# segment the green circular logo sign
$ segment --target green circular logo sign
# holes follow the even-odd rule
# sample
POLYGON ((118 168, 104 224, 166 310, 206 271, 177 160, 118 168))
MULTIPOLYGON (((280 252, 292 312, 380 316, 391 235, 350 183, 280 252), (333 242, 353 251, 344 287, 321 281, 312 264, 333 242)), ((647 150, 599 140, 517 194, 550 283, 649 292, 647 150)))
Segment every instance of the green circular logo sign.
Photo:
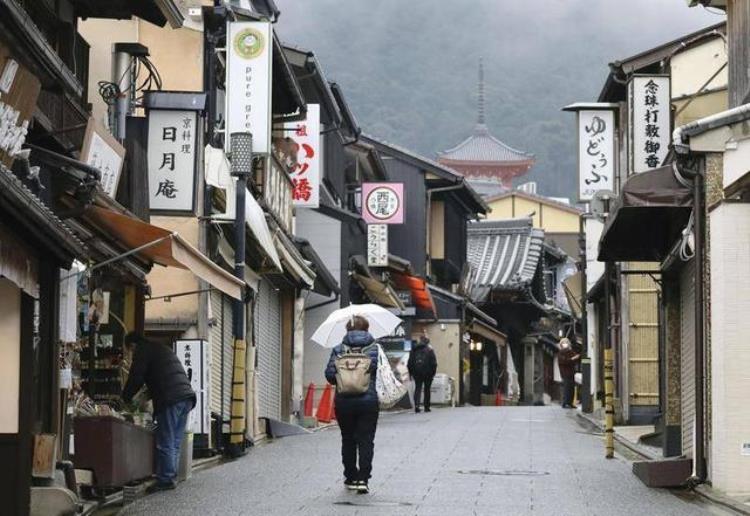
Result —
POLYGON ((261 55, 265 47, 265 39, 263 34, 259 31, 253 28, 247 28, 236 34, 233 43, 235 51, 239 56, 245 59, 253 59, 261 55))

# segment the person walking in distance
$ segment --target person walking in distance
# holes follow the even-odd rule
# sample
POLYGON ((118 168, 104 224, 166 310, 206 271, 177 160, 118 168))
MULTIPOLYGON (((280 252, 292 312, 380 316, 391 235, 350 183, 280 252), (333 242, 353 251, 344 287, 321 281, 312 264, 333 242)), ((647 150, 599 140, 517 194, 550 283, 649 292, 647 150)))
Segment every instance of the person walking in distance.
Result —
POLYGON ((425 412, 430 412, 431 385, 437 370, 437 361, 435 353, 425 333, 420 336, 413 339, 416 343, 411 351, 407 363, 408 372, 415 383, 414 403, 415 407, 415 412, 419 413, 422 394, 422 390, 424 387, 424 406, 425 412))
POLYGON ((155 432, 155 442, 157 454, 156 467, 157 482, 147 489, 151 492, 174 489, 181 446, 189 414, 196 404, 196 395, 192 388, 184 368, 170 347, 156 342, 152 342, 135 333, 129 333, 124 340, 126 350, 134 354, 127 382, 122 393, 122 399, 129 404, 141 388, 145 384, 153 402, 154 414, 157 424, 155 432))
POLYGON ((336 386, 335 405, 336 414, 342 438, 342 460, 344 468, 344 484, 346 488, 364 494, 368 493, 374 453, 374 441, 379 413, 379 403, 376 388, 376 382, 378 358, 378 346, 369 331, 369 322, 364 316, 354 316, 347 324, 347 332, 341 344, 333 348, 325 373, 327 381, 336 386))
POLYGON ((563 337, 559 344, 560 350, 558 356, 558 363, 563 387, 562 408, 575 408, 573 404, 575 384, 576 363, 580 359, 580 355, 573 349, 569 339, 563 337))

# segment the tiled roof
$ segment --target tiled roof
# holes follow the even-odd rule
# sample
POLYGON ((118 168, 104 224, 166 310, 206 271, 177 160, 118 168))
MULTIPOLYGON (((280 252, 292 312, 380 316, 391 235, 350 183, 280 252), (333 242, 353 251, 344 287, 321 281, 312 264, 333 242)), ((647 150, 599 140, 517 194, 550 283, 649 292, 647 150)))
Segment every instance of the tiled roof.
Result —
POLYGON ((456 146, 439 154, 440 159, 464 161, 497 162, 511 162, 526 161, 533 159, 534 155, 512 148, 490 134, 488 128, 483 124, 477 124, 472 135, 456 146))
POLYGON ((493 290, 523 290, 530 284, 538 268, 543 247, 544 235, 543 230, 533 228, 531 219, 513 219, 500 221, 484 221, 470 224, 468 230, 467 258, 472 268, 470 297, 477 302, 485 301, 493 290))

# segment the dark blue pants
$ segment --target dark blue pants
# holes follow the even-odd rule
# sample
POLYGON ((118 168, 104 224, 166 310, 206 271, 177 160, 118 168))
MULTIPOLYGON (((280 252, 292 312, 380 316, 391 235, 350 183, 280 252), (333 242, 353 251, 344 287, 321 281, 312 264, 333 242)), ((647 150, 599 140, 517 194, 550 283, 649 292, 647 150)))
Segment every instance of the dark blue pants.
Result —
POLYGON ((155 414, 157 423, 155 434, 157 456, 156 475, 158 483, 173 483, 176 478, 181 445, 185 431, 188 416, 194 404, 191 399, 174 403, 163 408, 155 414))
POLYGON ((344 467, 344 475, 347 480, 354 481, 360 480, 367 481, 371 475, 374 450, 374 442, 379 412, 376 404, 373 408, 357 407, 349 410, 341 411, 337 410, 336 415, 342 437, 342 460, 344 467))

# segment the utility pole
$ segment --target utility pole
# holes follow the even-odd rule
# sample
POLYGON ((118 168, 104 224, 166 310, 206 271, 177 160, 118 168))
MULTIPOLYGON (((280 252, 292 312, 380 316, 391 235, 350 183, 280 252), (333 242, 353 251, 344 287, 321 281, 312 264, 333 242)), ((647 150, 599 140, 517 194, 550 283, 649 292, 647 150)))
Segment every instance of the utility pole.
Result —
MULTIPOLYGON (((247 347, 245 339, 245 303, 242 299, 233 301, 233 329, 234 337, 230 432, 230 443, 228 449, 229 455, 237 457, 245 453, 245 427, 246 387, 245 383, 246 371, 246 355, 247 347)), ((253 167, 252 144, 252 134, 248 132, 230 134, 231 150, 231 175, 237 178, 236 189, 236 199, 234 228, 235 258, 234 276, 245 282, 245 230, 246 218, 245 207, 248 179, 252 173, 253 167)))

